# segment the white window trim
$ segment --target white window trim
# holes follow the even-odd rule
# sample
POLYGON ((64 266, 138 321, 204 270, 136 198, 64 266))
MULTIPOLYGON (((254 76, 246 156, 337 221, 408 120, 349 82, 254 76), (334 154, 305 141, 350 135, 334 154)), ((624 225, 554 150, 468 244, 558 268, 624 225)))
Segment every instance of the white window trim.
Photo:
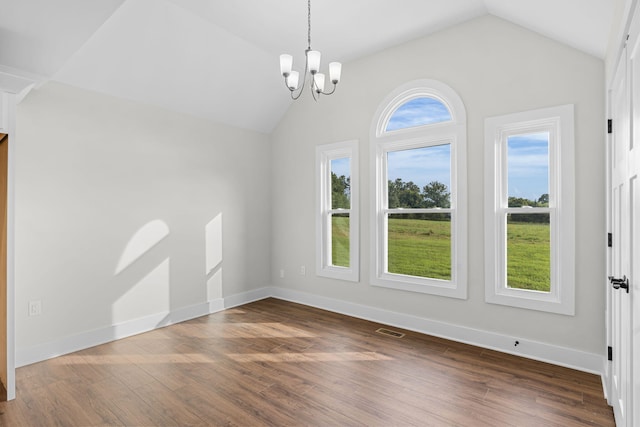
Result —
POLYGON ((358 140, 347 141, 321 145, 316 147, 316 274, 319 276, 348 281, 359 282, 359 178, 358 140), (345 209, 343 213, 349 213, 350 239, 349 243, 350 253, 349 267, 331 266, 331 229, 329 221, 332 213, 336 213, 331 208, 331 160, 350 157, 350 191, 351 209, 345 209))
MULTIPOLYGON (((423 79, 410 82, 398 88, 385 98, 375 114, 370 133, 371 141, 376 150, 371 162, 372 195, 371 276, 371 285, 462 299, 467 299, 467 206, 466 110, 461 99, 453 89, 440 81, 423 79), (387 226, 385 219, 387 211, 388 183, 386 160, 386 152, 437 145, 451 143, 451 209, 419 209, 423 212, 451 213, 452 234, 451 239, 451 257, 452 275, 451 280, 443 280, 396 274, 386 272, 387 258, 386 244, 387 226), (452 117, 450 121, 385 132, 386 125, 394 111, 403 103, 424 96, 438 99, 449 108, 452 117)), ((419 212, 412 208, 411 212, 419 212)))
POLYGON ((574 179, 575 171, 574 148, 574 105, 559 106, 489 118, 485 121, 485 302, 568 315, 575 315, 575 212, 574 179), (550 213, 551 225, 551 291, 545 292, 510 288, 506 287, 506 242, 505 215, 519 208, 508 208, 506 165, 507 160, 506 147, 507 138, 513 135, 541 132, 549 132, 549 199, 549 208, 529 208, 526 213, 550 213))

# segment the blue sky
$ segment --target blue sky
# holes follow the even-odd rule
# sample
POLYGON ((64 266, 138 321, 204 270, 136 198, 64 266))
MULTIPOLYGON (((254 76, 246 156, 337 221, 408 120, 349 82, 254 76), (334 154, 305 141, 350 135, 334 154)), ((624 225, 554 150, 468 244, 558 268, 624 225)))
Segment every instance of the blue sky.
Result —
MULTIPOLYGON (((406 182, 412 181, 421 188, 433 181, 438 181, 450 187, 450 169, 451 159, 450 144, 390 152, 387 157, 388 167, 388 179, 393 181, 399 178, 406 182)), ((449 109, 438 99, 427 97, 420 97, 408 101, 395 110, 386 126, 386 131, 389 131, 448 121, 452 119, 449 109)))
POLYGON ((338 159, 331 159, 331 171, 337 175, 338 177, 343 175, 349 178, 350 174, 350 158, 340 158, 338 159))
POLYGON ((548 141, 549 137, 549 133, 539 133, 535 134, 512 136, 507 139, 508 153, 508 196, 525 198, 536 201, 542 194, 549 193, 549 145, 548 141))
POLYGON ((446 185, 450 189, 450 173, 451 153, 449 144, 406 150, 389 152, 387 157, 388 165, 388 179, 393 181, 399 177, 405 182, 412 181, 421 188, 432 181, 438 181, 446 185))
MULTIPOLYGON (((549 193, 549 133, 537 133, 509 137, 507 142, 508 152, 508 196, 537 200, 542 194, 549 193)), ((436 146, 390 152, 388 154, 388 180, 400 178, 405 182, 412 181, 421 188, 432 181, 438 181, 450 187, 450 166, 451 158, 450 145, 436 146)), ((414 126, 425 124, 427 119, 421 119, 417 116, 438 117, 442 118, 431 122, 447 120, 451 117, 443 104, 433 98, 417 98, 406 103, 396 111, 389 122, 388 130, 414 126)), ((331 170, 339 176, 350 176, 350 158, 342 158, 331 160, 331 170)))
POLYGON ((386 131, 391 131, 399 129, 414 127, 429 124, 442 122, 451 120, 451 116, 449 111, 445 105, 437 99, 425 97, 413 99, 403 104, 395 111, 387 124, 386 131))

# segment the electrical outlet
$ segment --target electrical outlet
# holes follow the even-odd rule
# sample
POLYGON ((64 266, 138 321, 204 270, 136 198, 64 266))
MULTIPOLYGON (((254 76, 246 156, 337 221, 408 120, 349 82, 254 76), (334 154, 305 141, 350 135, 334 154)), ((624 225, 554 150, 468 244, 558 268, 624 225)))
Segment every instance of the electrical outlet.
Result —
POLYGON ((303 264, 301 267, 300 265, 300 275, 306 275, 306 268, 303 264))
POLYGON ((284 278, 285 276, 285 271, 284 269, 280 269, 280 278, 284 278))
POLYGON ((29 316, 37 316, 41 315, 42 311, 42 305, 40 300, 35 300, 37 301, 30 301, 29 304, 29 316))

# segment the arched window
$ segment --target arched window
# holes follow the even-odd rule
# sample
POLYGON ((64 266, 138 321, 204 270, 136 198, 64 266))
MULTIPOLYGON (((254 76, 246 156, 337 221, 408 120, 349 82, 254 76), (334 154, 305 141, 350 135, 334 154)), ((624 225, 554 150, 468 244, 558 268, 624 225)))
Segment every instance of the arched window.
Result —
POLYGON ((402 86, 391 93, 379 107, 372 123, 371 138, 376 153, 372 158, 372 172, 375 179, 374 194, 372 198, 374 216, 373 220, 372 283, 379 286, 460 298, 467 297, 466 174, 466 113, 461 98, 448 86, 435 80, 418 80, 402 86))
POLYGON ((444 122, 452 121, 451 113, 446 105, 440 100, 434 97, 420 96, 404 102, 393 111, 386 124, 385 128, 385 132, 444 122))

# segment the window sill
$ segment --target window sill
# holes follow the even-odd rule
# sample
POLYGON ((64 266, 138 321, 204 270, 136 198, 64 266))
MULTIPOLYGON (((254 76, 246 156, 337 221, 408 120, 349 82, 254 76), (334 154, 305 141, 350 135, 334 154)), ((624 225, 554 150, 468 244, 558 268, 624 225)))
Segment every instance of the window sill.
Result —
POLYGON ((436 295, 461 299, 467 299, 467 292, 466 287, 464 287, 454 281, 431 279, 395 274, 384 273, 372 281, 372 285, 375 286, 425 294, 436 295))

